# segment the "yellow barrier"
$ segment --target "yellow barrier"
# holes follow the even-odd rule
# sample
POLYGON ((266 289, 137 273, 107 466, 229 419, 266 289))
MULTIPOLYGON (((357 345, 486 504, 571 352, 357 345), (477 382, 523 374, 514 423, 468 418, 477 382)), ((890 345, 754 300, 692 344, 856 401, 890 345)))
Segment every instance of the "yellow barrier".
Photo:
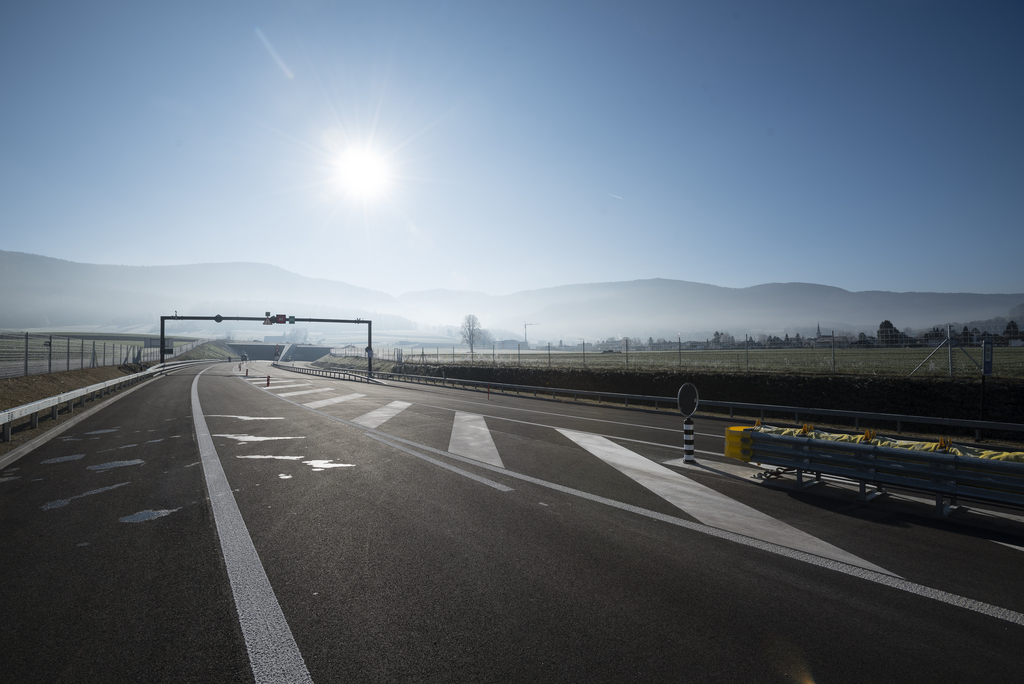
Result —
POLYGON ((751 445, 752 441, 747 433, 754 428, 738 426, 736 427, 728 427, 726 430, 726 435, 725 456, 746 462, 749 462, 752 454, 751 445))
POLYGON ((830 441, 862 443, 892 448, 898 448, 919 451, 947 453, 958 456, 1024 463, 1024 452, 1002 452, 963 446, 954 447, 949 439, 943 438, 938 442, 919 442, 903 440, 889 440, 875 438, 874 432, 869 431, 862 435, 836 434, 814 430, 812 426, 806 425, 803 429, 791 428, 778 428, 758 425, 753 427, 738 426, 726 428, 725 456, 749 463, 752 455, 752 440, 747 433, 752 430, 769 434, 805 437, 830 441))

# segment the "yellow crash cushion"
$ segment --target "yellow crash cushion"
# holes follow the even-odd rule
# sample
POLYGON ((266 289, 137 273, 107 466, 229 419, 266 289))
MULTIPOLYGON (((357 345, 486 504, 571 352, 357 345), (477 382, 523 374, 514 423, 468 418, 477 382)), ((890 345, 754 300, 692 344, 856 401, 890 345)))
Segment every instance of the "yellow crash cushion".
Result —
POLYGON ((748 427, 736 426, 726 428, 726 433, 725 456, 746 462, 749 462, 752 453, 751 448, 751 439, 747 433, 753 428, 748 427))

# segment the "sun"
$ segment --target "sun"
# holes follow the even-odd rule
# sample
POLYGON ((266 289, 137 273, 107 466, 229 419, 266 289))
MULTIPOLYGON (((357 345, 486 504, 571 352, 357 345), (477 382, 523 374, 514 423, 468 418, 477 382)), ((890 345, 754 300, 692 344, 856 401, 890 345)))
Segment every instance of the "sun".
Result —
POLYGON ((366 201, 381 197, 387 189, 390 182, 390 176, 386 158, 368 147, 357 148, 353 147, 342 154, 337 161, 338 176, 337 180, 342 190, 349 195, 354 198, 366 201))

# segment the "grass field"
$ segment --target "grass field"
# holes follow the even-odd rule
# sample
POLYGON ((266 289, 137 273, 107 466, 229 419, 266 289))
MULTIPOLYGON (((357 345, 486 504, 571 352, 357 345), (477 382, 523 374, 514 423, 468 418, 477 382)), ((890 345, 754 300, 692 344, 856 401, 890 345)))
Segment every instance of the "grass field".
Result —
MULTIPOLYGON (((573 352, 537 350, 484 352, 471 355, 467 352, 420 349, 405 349, 401 355, 405 363, 422 364, 459 364, 645 371, 674 370, 696 370, 708 372, 792 373, 900 377, 948 377, 950 355, 946 348, 837 349, 834 356, 831 349, 804 349, 698 350, 617 353, 573 352)), ((994 349, 993 378, 1024 378, 1024 347, 998 347, 994 349)), ((980 377, 981 348, 972 348, 967 352, 955 347, 952 356, 954 377, 980 377)), ((395 349, 377 350, 377 358, 382 361, 396 359, 395 349)))

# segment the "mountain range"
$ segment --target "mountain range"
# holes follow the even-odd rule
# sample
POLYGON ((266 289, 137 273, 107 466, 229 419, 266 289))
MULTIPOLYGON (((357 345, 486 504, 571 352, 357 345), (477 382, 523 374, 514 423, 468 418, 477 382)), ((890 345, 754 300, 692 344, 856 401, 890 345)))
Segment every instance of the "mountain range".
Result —
POLYGON ((142 331, 157 328, 161 314, 259 316, 268 311, 304 317, 373 319, 375 331, 402 331, 407 339, 411 331, 456 336, 464 315, 473 314, 498 337, 522 338, 524 323, 536 324, 529 329, 530 339, 570 343, 616 337, 704 339, 719 330, 735 335, 813 333, 815 329, 875 333, 881 320, 890 320, 897 328, 915 330, 950 323, 1009 317, 1024 319, 1024 293, 998 294, 866 291, 852 292, 840 288, 806 283, 770 283, 741 289, 677 280, 659 279, 567 285, 494 296, 474 291, 424 290, 396 296, 334 280, 308 278, 274 265, 254 263, 197 264, 174 266, 130 266, 85 264, 18 252, 0 251, 0 291, 6 295, 0 311, 0 329, 93 329, 142 331))

